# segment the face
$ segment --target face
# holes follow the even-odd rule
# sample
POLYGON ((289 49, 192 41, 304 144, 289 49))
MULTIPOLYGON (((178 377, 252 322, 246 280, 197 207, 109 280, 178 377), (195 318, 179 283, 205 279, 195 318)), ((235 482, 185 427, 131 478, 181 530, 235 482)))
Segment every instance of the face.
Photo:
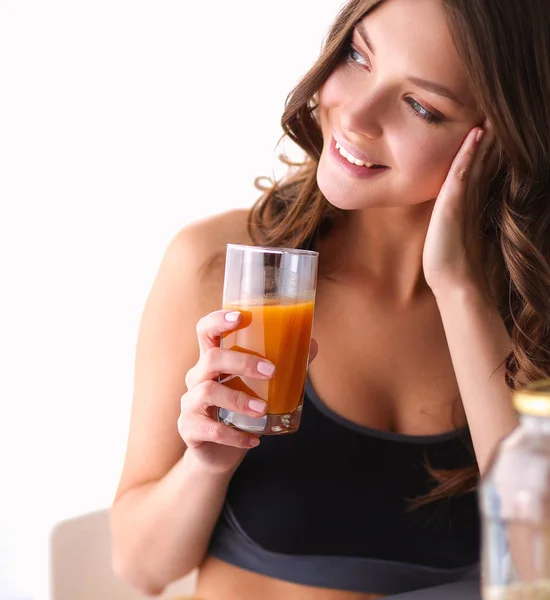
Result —
POLYGON ((447 26, 440 0, 386 0, 357 24, 342 60, 319 91, 319 115, 324 143, 317 174, 318 185, 329 202, 341 209, 359 209, 369 207, 411 206, 436 198, 457 152, 469 131, 484 121, 468 89, 465 74, 447 26))

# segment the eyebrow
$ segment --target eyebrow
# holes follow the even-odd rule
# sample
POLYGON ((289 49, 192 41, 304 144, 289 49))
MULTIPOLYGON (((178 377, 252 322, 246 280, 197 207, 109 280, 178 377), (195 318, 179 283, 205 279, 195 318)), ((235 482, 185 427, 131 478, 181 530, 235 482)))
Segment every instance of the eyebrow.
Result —
MULTIPOLYGON (((440 84, 420 78, 412 76, 408 76, 407 80, 412 83, 426 90, 445 97, 449 99, 460 106, 465 106, 450 89, 440 84)), ((363 24, 357 24, 355 29, 368 49, 374 55, 376 54, 371 40, 363 24)))
POLYGON ((355 29, 363 41, 364 43, 373 55, 377 54, 374 52, 374 48, 365 28, 363 24, 359 25, 360 24, 356 25, 355 29))
POLYGON ((408 77, 408 81, 428 91, 430 91, 442 96, 446 97, 455 103, 461 106, 465 106, 456 96, 451 90, 444 86, 440 84, 419 78, 410 76, 408 77))

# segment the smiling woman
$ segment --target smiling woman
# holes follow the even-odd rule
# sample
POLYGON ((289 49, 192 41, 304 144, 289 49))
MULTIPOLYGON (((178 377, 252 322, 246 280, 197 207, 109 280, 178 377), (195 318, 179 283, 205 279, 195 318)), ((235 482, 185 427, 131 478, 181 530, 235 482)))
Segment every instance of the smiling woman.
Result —
MULTIPOLYGON (((362 160, 386 166, 382 176, 359 186, 355 180, 341 174, 330 152, 321 153, 317 175, 318 187, 331 204, 343 209, 358 209, 370 207, 408 207, 436 197, 449 171, 450 166, 468 131, 482 124, 483 117, 468 88, 465 70, 452 41, 451 32, 445 27, 416 28, 412 25, 418 21, 418 9, 411 3, 389 2, 378 7, 360 21, 354 28, 344 49, 344 59, 324 82, 318 93, 318 116, 323 137, 323 148, 330 149, 335 140, 349 154, 362 160)), ((444 6, 437 2, 423 3, 421 11, 426 23, 445 23, 444 6)))
POLYGON ((475 488, 498 442, 516 425, 509 389, 550 373, 550 106, 550 6, 546 0, 350 0, 335 19, 319 59, 289 95, 282 121, 284 132, 307 153, 303 163, 291 165, 283 180, 269 185, 251 211, 232 211, 184 229, 170 244, 144 311, 137 351, 134 407, 126 462, 112 512, 116 564, 123 576, 149 592, 199 566, 197 595, 210 599, 361 600, 478 576, 478 511, 475 488), (258 402, 218 384, 219 374, 258 378, 258 357, 219 348, 222 336, 243 325, 219 310, 223 280, 222 260, 227 243, 314 249, 320 257, 312 352, 300 429, 289 436, 257 436, 228 427, 212 419, 216 406, 258 417, 258 402))

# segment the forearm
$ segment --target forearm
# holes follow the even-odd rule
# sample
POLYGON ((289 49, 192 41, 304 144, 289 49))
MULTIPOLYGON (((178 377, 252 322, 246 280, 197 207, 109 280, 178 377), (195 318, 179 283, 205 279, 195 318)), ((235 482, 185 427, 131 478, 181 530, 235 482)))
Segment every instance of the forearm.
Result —
POLYGON ((435 295, 442 319, 463 405, 465 410, 480 471, 483 474, 494 451, 500 440, 510 433, 517 424, 517 417, 512 405, 510 390, 506 383, 504 362, 511 348, 511 341, 497 307, 479 288, 473 285, 448 287, 446 291, 435 295))
POLYGON ((115 501, 111 510, 111 529, 113 541, 113 561, 117 572, 132 585, 149 594, 159 593, 171 582, 182 577, 199 565, 206 552, 212 532, 222 507, 231 475, 212 475, 205 473, 192 459, 190 454, 186 454, 162 480, 129 490, 115 501))

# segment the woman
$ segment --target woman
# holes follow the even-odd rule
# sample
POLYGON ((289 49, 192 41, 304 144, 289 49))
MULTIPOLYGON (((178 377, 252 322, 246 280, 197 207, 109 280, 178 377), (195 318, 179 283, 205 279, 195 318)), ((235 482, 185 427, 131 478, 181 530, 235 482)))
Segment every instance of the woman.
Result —
POLYGON ((319 60, 290 95, 283 118, 284 131, 308 153, 304 163, 293 168, 285 180, 267 190, 252 211, 232 211, 181 230, 169 246, 144 310, 137 349, 134 404, 126 460, 112 512, 115 565, 121 575, 145 592, 159 593, 168 583, 199 567, 198 596, 208 599, 361 600, 476 576, 479 548, 475 486, 498 442, 516 426, 510 389, 550 373, 550 9, 546 0, 351 0, 338 15, 319 60), (275 366, 259 369, 259 358, 219 349, 220 335, 237 327, 241 316, 220 311, 224 251, 227 243, 316 248, 320 261, 313 348, 301 428, 295 435, 261 438, 225 426, 211 418, 216 405, 256 416, 265 410, 216 382, 220 372, 267 379, 275 366))

